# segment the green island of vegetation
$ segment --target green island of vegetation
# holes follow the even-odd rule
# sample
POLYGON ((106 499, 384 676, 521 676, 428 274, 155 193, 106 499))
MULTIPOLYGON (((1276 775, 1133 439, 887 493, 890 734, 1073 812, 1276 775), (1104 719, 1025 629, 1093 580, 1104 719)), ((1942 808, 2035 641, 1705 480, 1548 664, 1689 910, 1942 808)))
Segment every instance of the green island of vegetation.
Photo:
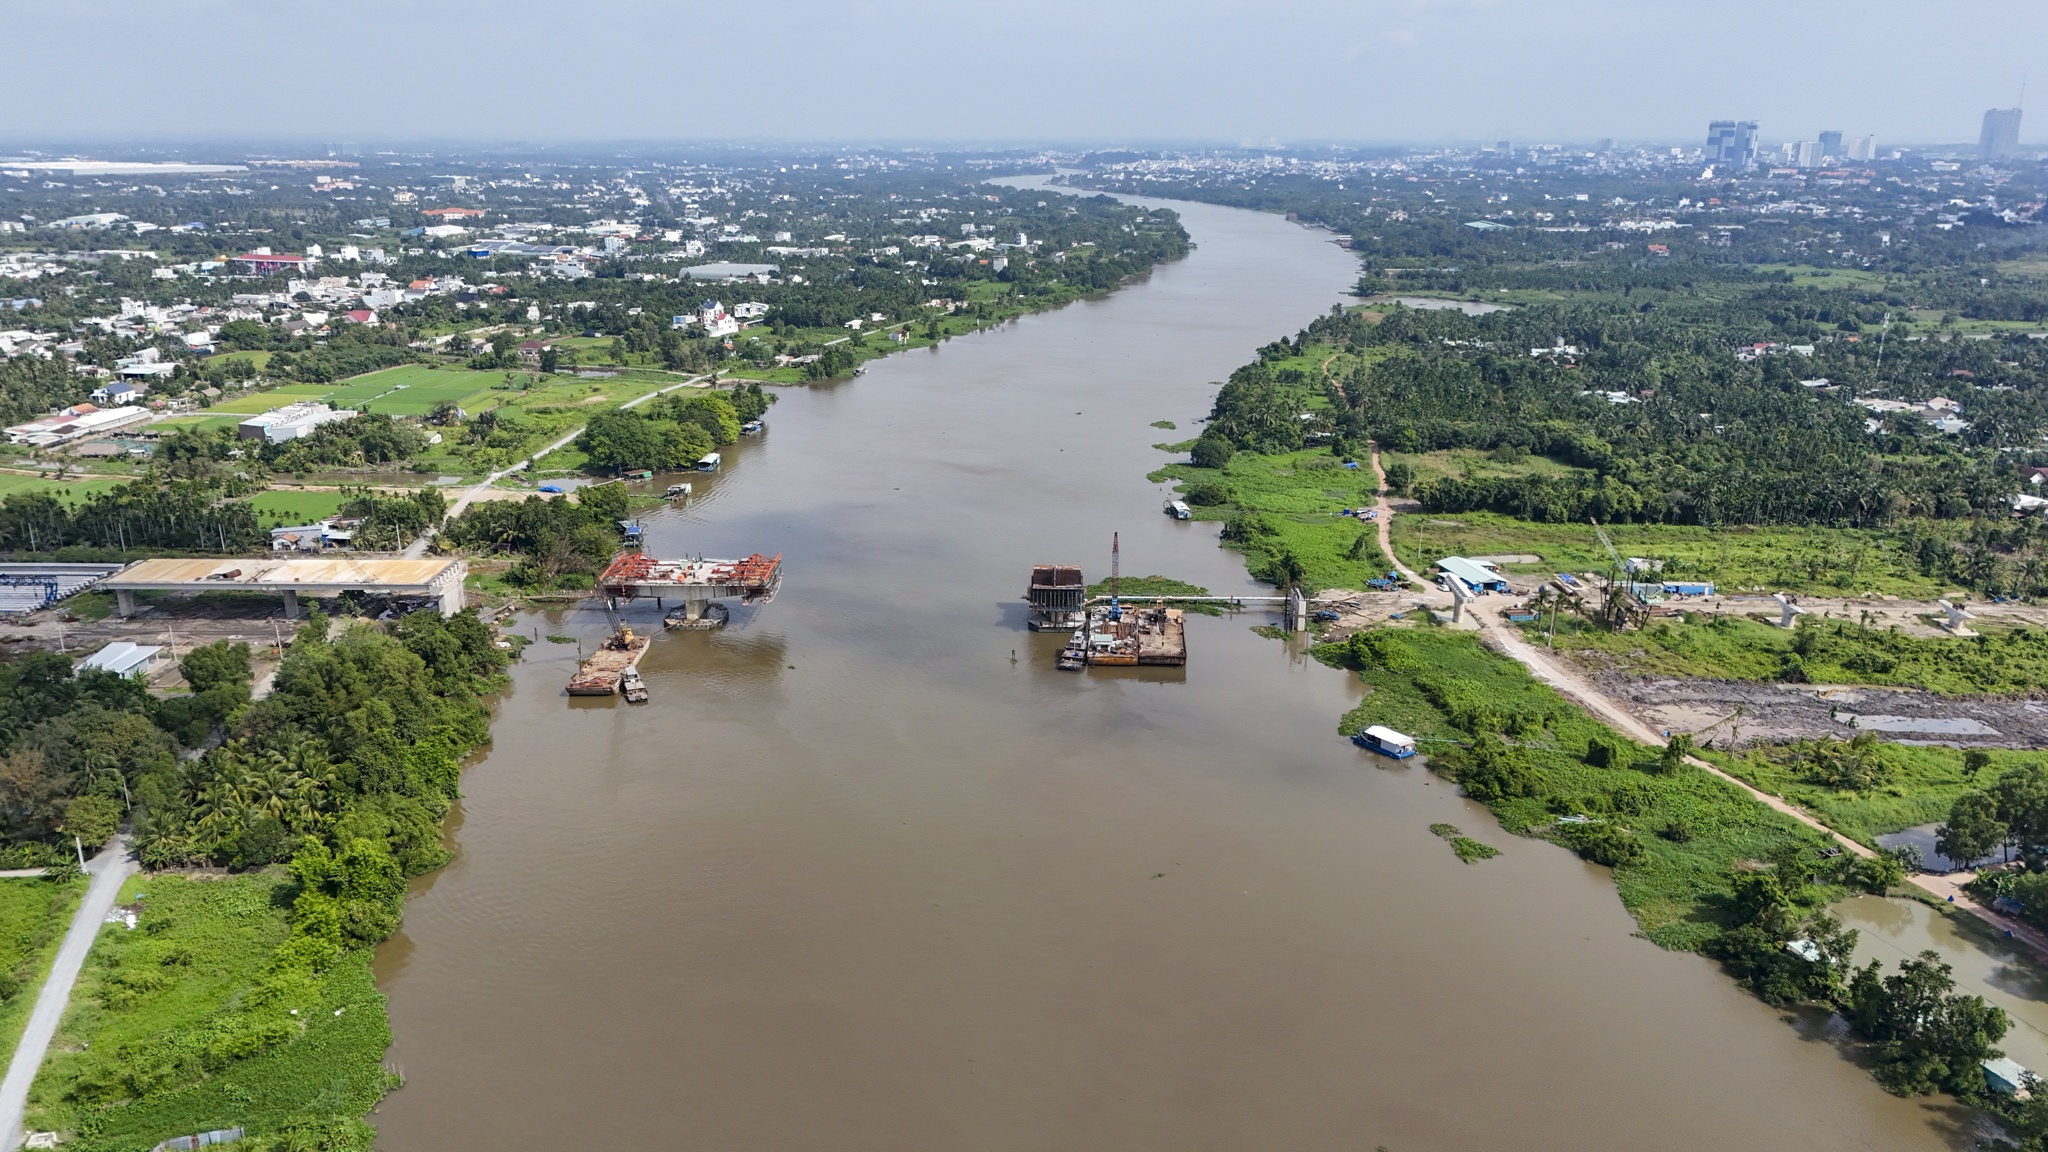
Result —
POLYGON ((1446 823, 1430 824, 1430 832, 1447 841, 1460 861, 1469 864, 1499 856, 1499 850, 1485 843, 1464 835, 1456 826, 1446 823))

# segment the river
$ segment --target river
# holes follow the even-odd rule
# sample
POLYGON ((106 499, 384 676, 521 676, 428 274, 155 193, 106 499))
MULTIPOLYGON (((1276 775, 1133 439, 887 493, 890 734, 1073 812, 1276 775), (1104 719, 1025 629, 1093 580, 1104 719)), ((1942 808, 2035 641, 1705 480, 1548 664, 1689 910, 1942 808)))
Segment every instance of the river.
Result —
MULTIPOLYGON (((563 697, 576 648, 541 642, 527 649, 450 828, 455 861, 415 885, 402 930, 377 957, 406 1083, 373 1118, 390 1152, 546 1142, 619 1149, 781 1150, 1306 1149, 1932 1149, 1956 1146, 1969 1119, 1941 1102, 1891 1099, 1838 1051, 1739 990, 1710 963, 1637 940, 1606 872, 1549 845, 1502 836, 1485 811, 1418 768, 1387 767, 1336 737, 1357 682, 1249 629, 1267 617, 1189 618, 1189 668, 1057 673, 1057 637, 1027 634, 1019 597, 1033 562, 1079 563, 1099 579, 1120 530, 1125 571, 1254 591, 1212 527, 1162 517, 1153 442, 1186 438, 1227 372, 1340 299, 1354 262, 1322 235, 1246 210, 1176 204, 1199 246, 1191 257, 1115 294, 874 364, 862 379, 783 393, 765 437, 741 444, 691 507, 647 519, 654 553, 785 554, 783 592, 716 635, 659 635, 644 668, 654 699, 644 707, 563 697), (1503 848, 1500 858, 1466 867, 1427 828, 1447 820, 1503 848)), ((589 607, 522 621, 532 633, 600 637, 603 612, 589 607)))

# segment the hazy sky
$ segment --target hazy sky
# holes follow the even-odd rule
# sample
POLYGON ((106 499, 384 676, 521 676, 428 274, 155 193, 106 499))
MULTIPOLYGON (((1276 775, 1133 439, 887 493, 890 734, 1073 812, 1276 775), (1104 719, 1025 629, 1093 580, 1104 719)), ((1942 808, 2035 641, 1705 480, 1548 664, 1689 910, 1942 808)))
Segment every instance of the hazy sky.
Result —
MULTIPOLYGON (((985 142, 1322 142, 1701 138, 1710 117, 1758 118, 1766 140, 1807 138, 1828 127, 1893 143, 1974 140, 1983 109, 2011 104, 2048 38, 2045 0, 1693 0, 939 0, 682 0, 9 0, 0 7, 0 146, 40 141, 264 138, 315 141, 721 139, 985 142)), ((2048 139, 2048 100, 2022 135, 2048 139)), ((2032 87, 2048 98, 2048 67, 2032 87)))

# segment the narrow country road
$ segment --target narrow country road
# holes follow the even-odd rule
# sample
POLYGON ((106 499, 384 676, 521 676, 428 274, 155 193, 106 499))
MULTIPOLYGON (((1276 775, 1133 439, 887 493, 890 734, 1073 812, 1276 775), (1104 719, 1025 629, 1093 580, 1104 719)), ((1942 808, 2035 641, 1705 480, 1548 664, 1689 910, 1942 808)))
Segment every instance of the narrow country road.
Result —
POLYGON ((101 926, 114 904, 124 881, 138 870, 125 833, 115 836, 87 866, 90 885, 64 937, 51 970, 34 1003, 28 1023, 0 1085, 0 1152, 14 1152, 24 1139, 23 1122, 28 1093, 57 1028, 67 1008, 72 989, 101 926))
POLYGON ((1377 442, 1369 442, 1371 466, 1376 480, 1377 535, 1380 548, 1395 570, 1422 589, 1425 595, 1433 586, 1432 582, 1402 564, 1395 552, 1391 538, 1391 527, 1394 511, 1387 496, 1386 479, 1377 442))
MULTIPOLYGON (((1466 609, 1480 626, 1486 643, 1523 665, 1533 675, 1605 723, 1641 743, 1660 747, 1666 739, 1564 662, 1531 646, 1504 616, 1507 603, 1493 596, 1469 600, 1466 609)), ((1948 874, 1916 874, 1908 878, 1910 884, 1986 922, 2012 940, 2031 948, 2037 960, 2048 965, 2048 935, 1984 906, 1961 890, 1975 875, 1967 871, 1948 874)), ((1874 856, 1874 850, 1839 833, 1804 810, 1775 795, 1760 790, 1700 758, 1688 756, 1686 761, 1737 787, 1761 803, 1825 834, 1855 856, 1874 856)), ((1433 584, 1399 562, 1391 542, 1392 509, 1385 495, 1385 476, 1377 443, 1371 444, 1371 464, 1377 480, 1378 534, 1382 552, 1397 571, 1426 590, 1433 584)))
MULTIPOLYGON (((479 483, 465 490, 450 507, 444 519, 451 519, 459 515, 484 492, 505 477, 530 467, 535 461, 572 443, 585 429, 580 426, 562 437, 505 469, 492 473, 479 483)), ((633 408, 664 393, 699 384, 706 376, 698 376, 647 393, 621 405, 620 410, 633 408)), ((429 529, 416 539, 400 554, 403 558, 416 559, 424 555, 438 529, 429 529)))

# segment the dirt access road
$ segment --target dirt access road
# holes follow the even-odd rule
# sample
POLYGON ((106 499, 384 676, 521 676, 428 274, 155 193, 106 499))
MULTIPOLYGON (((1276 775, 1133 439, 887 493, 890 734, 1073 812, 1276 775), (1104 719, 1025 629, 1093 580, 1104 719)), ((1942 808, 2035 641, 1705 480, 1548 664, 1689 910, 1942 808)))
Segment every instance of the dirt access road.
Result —
MULTIPOLYGON (((1468 601, 1467 611, 1480 628, 1482 642, 1522 664, 1530 673, 1610 726, 1640 742, 1654 746, 1663 745, 1667 740, 1568 664, 1529 645, 1504 615, 1511 602, 1508 598, 1487 596, 1468 601)), ((2048 965, 2048 935, 1997 913, 1963 893, 1960 886, 1975 878, 1973 873, 1962 872, 1945 875, 1917 874, 1908 883, 1972 914, 2007 936, 2030 947, 2037 961, 2048 965)), ((1742 790, 1759 802, 1827 836, 1856 857, 1874 856, 1873 850, 1842 835, 1802 809, 1777 796, 1761 791, 1697 757, 1687 757, 1688 762, 1742 790)), ((1402 565, 1392 549, 1390 527, 1393 510, 1388 502, 1378 447, 1373 444, 1371 462, 1378 481, 1379 539, 1382 551, 1395 569, 1427 590, 1434 584, 1402 565)))
MULTIPOLYGON (((491 474, 479 483, 464 491, 450 507, 446 518, 456 517, 472 503, 482 500, 505 498, 524 498, 528 493, 516 493, 505 496, 498 496, 492 486, 505 477, 528 468, 541 457, 564 448, 580 436, 585 428, 579 427, 506 469, 491 474)), ((699 386, 711 376, 698 376, 651 391, 621 405, 620 410, 630 409, 668 392, 687 387, 699 386)), ((424 555, 438 529, 431 529, 410 544, 401 554, 404 558, 417 559, 424 555)))

